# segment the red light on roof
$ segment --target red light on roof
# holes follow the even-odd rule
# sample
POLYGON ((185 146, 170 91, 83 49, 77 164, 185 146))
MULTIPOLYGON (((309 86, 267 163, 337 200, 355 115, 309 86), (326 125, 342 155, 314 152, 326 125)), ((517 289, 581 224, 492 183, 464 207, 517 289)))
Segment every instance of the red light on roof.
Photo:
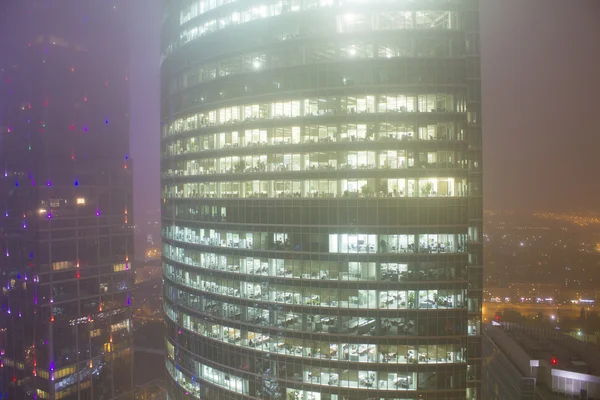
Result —
POLYGON ((558 361, 556 357, 552 357, 551 362, 552 365, 557 365, 558 361))

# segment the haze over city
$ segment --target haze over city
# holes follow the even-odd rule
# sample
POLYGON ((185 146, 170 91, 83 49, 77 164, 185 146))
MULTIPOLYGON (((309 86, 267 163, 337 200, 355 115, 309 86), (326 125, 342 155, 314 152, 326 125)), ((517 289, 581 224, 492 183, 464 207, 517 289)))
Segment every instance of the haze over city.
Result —
POLYGON ((600 219, 596 111, 600 89, 600 1, 594 0, 90 0, 6 0, 0 4, 0 228, 0 399, 132 400, 197 399, 341 400, 471 400, 600 399, 600 219))
MULTIPOLYGON (((483 110, 486 126, 484 132, 484 208, 491 210, 512 210, 572 212, 599 211, 597 199, 600 194, 595 172, 600 166, 595 153, 600 144, 600 136, 594 133, 598 128, 594 122, 597 94, 600 89, 596 66, 600 63, 597 39, 600 35, 600 6, 596 0, 580 0, 575 8, 572 3, 561 0, 533 0, 524 2, 519 0, 482 0, 481 5, 481 46, 482 52, 483 110)), ((159 32, 156 28, 160 20, 160 7, 155 3, 136 8, 140 14, 139 21, 153 21, 157 23, 136 23, 132 25, 132 68, 140 72, 132 77, 132 151, 137 163, 136 180, 144 189, 144 195, 136 198, 139 213, 158 208, 159 184, 155 178, 159 171, 155 156, 159 148, 158 120, 159 32)))

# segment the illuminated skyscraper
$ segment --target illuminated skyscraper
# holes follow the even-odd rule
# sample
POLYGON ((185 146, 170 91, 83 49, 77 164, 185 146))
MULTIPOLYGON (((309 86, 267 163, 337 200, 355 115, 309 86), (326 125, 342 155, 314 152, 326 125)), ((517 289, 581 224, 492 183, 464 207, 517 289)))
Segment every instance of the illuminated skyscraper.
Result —
POLYGON ((286 0, 269 1, 201 0, 197 1, 167 1, 163 32, 162 89, 162 155, 164 295, 167 330, 168 391, 170 398, 360 400, 364 399, 478 399, 480 368, 482 181, 478 2, 474 0, 286 0))
POLYGON ((66 0, 59 2, 11 2, 13 50, 1 60, 0 149, 0 257, 2 293, 0 299, 0 359, 1 397, 13 399, 111 399, 130 394, 133 387, 130 294, 133 278, 128 258, 133 257, 132 182, 128 134, 127 49, 111 35, 125 34, 124 19, 102 1, 83 2, 66 0))

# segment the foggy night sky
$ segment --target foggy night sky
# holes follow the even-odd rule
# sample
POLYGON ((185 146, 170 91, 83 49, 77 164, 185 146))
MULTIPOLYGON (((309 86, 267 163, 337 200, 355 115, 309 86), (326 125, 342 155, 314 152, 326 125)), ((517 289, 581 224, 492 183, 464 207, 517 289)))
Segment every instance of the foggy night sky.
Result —
MULTIPOLYGON (((484 188, 486 209, 570 211, 599 211, 600 181, 598 174, 600 163, 600 123, 596 121, 600 115, 600 0, 481 0, 481 34, 484 123, 484 188)), ((129 40, 131 44, 130 77, 131 154, 134 162, 136 224, 145 223, 144 213, 158 210, 160 194, 159 169, 159 95, 159 73, 161 0, 130 0, 134 13, 129 40)))
MULTIPOLYGON (((600 114, 600 0, 481 0, 481 33, 484 124, 484 188, 486 209, 569 211, 590 210, 599 211, 600 179, 598 175, 600 164, 600 122, 596 121, 600 114)), ((135 25, 133 45, 132 70, 139 70, 139 75, 132 82, 132 145, 137 181, 137 213, 158 208, 160 192, 159 176, 158 58, 160 9, 149 7, 149 1, 137 0, 148 7, 137 7, 141 14, 135 25)))
POLYGON ((489 209, 570 211, 588 210, 599 211, 600 181, 598 177, 600 141, 600 125, 597 121, 600 109, 600 0, 481 0, 481 33, 484 124, 484 208, 489 209))

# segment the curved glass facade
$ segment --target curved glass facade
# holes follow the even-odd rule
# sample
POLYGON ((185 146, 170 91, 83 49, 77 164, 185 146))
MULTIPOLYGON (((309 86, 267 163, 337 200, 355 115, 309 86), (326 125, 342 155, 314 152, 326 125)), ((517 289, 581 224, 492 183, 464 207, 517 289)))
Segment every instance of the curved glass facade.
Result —
POLYGON ((167 1, 163 32, 161 161, 164 287, 169 398, 329 400, 478 399, 480 353, 482 188, 478 8, 476 0, 198 0, 167 1))

